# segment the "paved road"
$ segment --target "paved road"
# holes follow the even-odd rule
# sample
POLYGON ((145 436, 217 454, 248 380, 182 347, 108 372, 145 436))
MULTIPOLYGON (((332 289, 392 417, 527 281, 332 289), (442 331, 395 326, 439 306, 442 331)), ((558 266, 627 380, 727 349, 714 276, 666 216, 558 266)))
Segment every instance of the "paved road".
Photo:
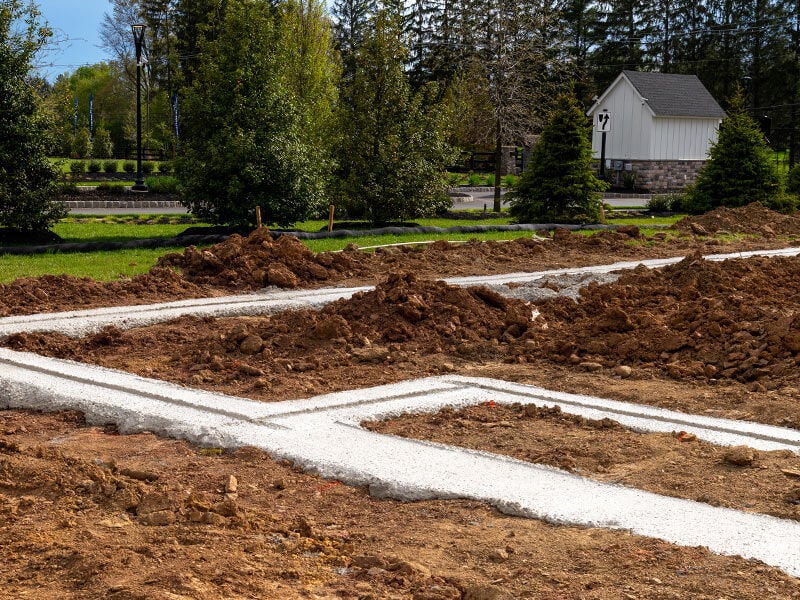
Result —
MULTIPOLYGON (((493 207, 494 195, 492 191, 475 191, 471 192, 464 192, 470 194, 471 200, 465 202, 456 198, 453 205, 453 210, 478 210, 483 209, 485 205, 487 211, 491 211, 493 207)), ((642 196, 637 198, 607 198, 603 201, 615 208, 624 207, 637 207, 644 208, 647 204, 647 199, 642 196)), ((502 208, 507 208, 508 204, 504 204, 502 208)))

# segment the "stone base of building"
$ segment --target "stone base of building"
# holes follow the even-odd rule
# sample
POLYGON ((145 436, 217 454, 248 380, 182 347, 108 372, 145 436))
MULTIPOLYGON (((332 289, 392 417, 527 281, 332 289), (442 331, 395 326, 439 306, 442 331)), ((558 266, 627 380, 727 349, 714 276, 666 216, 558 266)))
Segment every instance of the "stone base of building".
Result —
POLYGON ((663 160, 657 161, 635 160, 612 160, 607 160, 606 169, 606 176, 615 188, 622 188, 637 192, 642 191, 654 193, 681 192, 695 181, 706 160, 663 160))

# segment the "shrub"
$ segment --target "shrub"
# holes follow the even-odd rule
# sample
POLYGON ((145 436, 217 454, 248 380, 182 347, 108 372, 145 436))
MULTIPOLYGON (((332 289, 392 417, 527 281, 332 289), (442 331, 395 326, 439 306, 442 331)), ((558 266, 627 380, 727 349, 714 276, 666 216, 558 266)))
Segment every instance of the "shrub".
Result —
POLYGON ((494 187, 496 178, 494 174, 488 174, 486 177, 486 185, 490 187, 494 187))
POLYGON ((480 186, 482 177, 478 174, 470 172, 468 175, 468 185, 471 187, 475 187, 480 186))
POLYGON ((785 183, 786 191, 795 195, 800 195, 800 162, 791 168, 788 173, 786 177, 786 185, 785 183))
POLYGON ((519 177, 515 175, 510 174, 503 176, 502 181, 502 187, 509 188, 513 188, 517 186, 519 182, 519 177))
POLYGON ((118 170, 118 161, 114 160, 103 161, 103 171, 106 173, 116 173, 118 170))
POLYGON ((62 195, 67 195, 74 196, 80 193, 75 182, 69 181, 63 181, 59 183, 58 191, 62 195))
POLYGON ((160 177, 149 177, 144 180, 150 192, 165 194, 178 194, 178 182, 177 178, 169 176, 162 176, 160 177))
POLYGON ((143 161, 141 167, 143 175, 144 174, 150 174, 154 172, 155 168, 155 163, 150 161, 143 161))
POLYGON ((70 172, 74 174, 81 174, 86 172, 86 163, 81 160, 75 160, 70 162, 69 167, 70 172))
POLYGON ((89 173, 100 173, 102 168, 102 162, 95 160, 90 160, 87 167, 89 173))
POLYGON ((174 170, 174 164, 170 161, 163 161, 158 164, 158 172, 164 174, 172 174, 174 170))
POLYGON ((653 195, 647 202, 646 207, 649 212, 667 212, 671 210, 670 204, 669 195, 665 194, 661 194, 657 195, 653 195))
POLYGON ((137 168, 136 162, 132 161, 124 161, 123 164, 123 169, 125 173, 132 174, 136 172, 136 166, 137 168))
POLYGON ((126 192, 126 188, 125 184, 120 183, 100 183, 96 189, 97 191, 113 195, 120 195, 126 192))
POLYGON ((460 185, 461 179, 461 174, 457 173, 447 173, 448 183, 449 186, 454 187, 460 185))

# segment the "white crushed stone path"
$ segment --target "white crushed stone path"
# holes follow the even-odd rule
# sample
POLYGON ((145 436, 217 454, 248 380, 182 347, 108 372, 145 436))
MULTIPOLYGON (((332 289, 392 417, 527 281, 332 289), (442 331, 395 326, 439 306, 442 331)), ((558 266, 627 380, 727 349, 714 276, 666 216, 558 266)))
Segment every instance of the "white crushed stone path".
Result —
POLYGON ((360 429, 359 422, 408 412, 433 411, 446 405, 457 407, 487 401, 561 406, 564 411, 598 419, 607 416, 642 431, 682 430, 719 444, 744 444, 763 449, 787 449, 800 454, 800 431, 750 423, 690 415, 645 406, 555 392, 496 380, 446 376, 271 404, 200 391, 100 367, 0 349, 0 407, 45 410, 73 409, 83 411, 90 423, 116 423, 123 433, 148 431, 205 445, 222 447, 255 446, 268 452, 277 459, 286 458, 307 470, 352 485, 368 485, 373 495, 404 500, 468 498, 487 502, 507 513, 563 524, 620 529, 682 545, 707 547, 716 553, 754 558, 800 577, 800 523, 668 497, 621 486, 597 482, 553 468, 486 453, 379 434, 360 429))
MULTIPOLYGON (((329 288, 290 291, 269 289, 246 295, 194 299, 148 305, 113 307, 76 311, 4 317, 0 319, 0 340, 19 332, 57 332, 76 337, 97 333, 108 325, 126 329, 172 320, 186 315, 218 317, 229 317, 275 313, 286 309, 318 308, 336 300, 349 298, 356 293, 373 289, 373 287, 329 288)), ((650 268, 659 268, 679 262, 686 257, 681 256, 663 259, 620 262, 604 265, 558 269, 535 272, 452 278, 443 279, 449 284, 463 286, 488 285, 501 292, 497 287, 511 283, 517 284, 567 275, 605 274, 634 268, 640 265, 650 268)), ((708 255, 703 258, 714 261, 755 256, 795 256, 800 254, 800 247, 783 249, 708 255)))

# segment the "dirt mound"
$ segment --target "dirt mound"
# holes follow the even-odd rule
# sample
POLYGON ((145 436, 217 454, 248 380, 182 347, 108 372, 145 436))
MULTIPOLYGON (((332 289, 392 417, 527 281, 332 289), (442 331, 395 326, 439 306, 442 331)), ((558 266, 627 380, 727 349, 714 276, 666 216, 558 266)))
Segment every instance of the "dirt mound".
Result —
POLYGON ((149 272, 129 279, 107 282, 101 282, 88 278, 82 278, 66 275, 47 275, 35 278, 21 278, 7 284, 0 284, 0 317, 63 310, 77 310, 105 305, 145 304, 181 298, 213 295, 212 291, 188 281, 172 270, 155 267, 149 272))
MULTIPOLYGON (((536 341, 537 353, 565 362, 571 362, 588 369, 636 364, 650 364, 664 369, 672 377, 732 378, 742 382, 753 382, 756 389, 772 389, 795 377, 800 360, 800 296, 797 291, 800 280, 800 258, 757 258, 711 262, 695 255, 662 270, 649 270, 642 267, 624 275, 615 284, 600 286, 593 284, 584 289, 578 302, 563 298, 551 300, 540 307, 541 314, 524 336, 536 341)), ((514 354, 524 356, 532 344, 515 346, 514 354)))
POLYGON ((246 237, 235 234, 225 241, 205 250, 199 250, 193 246, 186 248, 182 254, 176 253, 167 254, 159 259, 157 267, 178 267, 189 281, 216 286, 257 289, 271 285, 286 288, 293 288, 305 283, 326 281, 330 279, 341 279, 342 275, 354 267, 349 252, 315 254, 296 238, 284 235, 274 241, 268 229, 260 228, 252 232, 246 237))
POLYGON ((676 223, 671 227, 685 232, 700 235, 713 234, 723 231, 734 233, 758 234, 767 237, 778 235, 800 235, 800 218, 782 214, 767 208, 758 202, 754 202, 743 207, 735 208, 721 207, 699 216, 687 217, 676 223))

